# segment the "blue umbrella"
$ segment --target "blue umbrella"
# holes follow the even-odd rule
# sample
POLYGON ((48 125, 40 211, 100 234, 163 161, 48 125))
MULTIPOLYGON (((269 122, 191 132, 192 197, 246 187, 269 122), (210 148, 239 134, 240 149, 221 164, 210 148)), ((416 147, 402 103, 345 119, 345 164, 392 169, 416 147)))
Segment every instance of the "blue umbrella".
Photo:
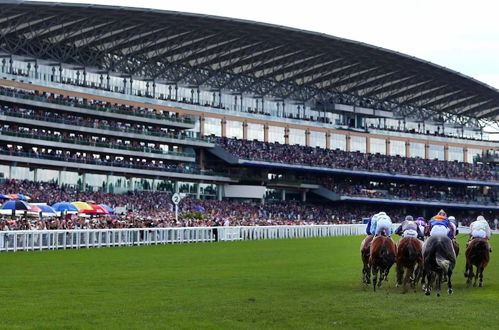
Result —
POLYGON ((27 203, 23 201, 17 200, 12 200, 5 202, 2 207, 3 210, 27 210, 31 209, 31 206, 27 203))
POLYGON ((12 199, 10 197, 3 194, 0 194, 0 199, 7 200, 8 199, 12 199))
POLYGON ((194 208, 196 212, 197 211, 204 212, 205 210, 205 208, 199 205, 194 208))
POLYGON ((109 214, 114 214, 115 211, 112 208, 105 204, 99 204, 99 206, 100 206, 105 209, 105 210, 109 212, 109 214))
POLYGON ((42 205, 35 205, 37 206, 41 209, 42 215, 50 216, 54 216, 56 215, 56 211, 51 207, 50 206, 41 204, 42 205))
POLYGON ((52 205, 52 208, 57 212, 64 212, 64 211, 68 213, 78 213, 78 208, 72 204, 68 202, 60 202, 52 205))
POLYGON ((15 194, 18 196, 19 200, 26 201, 30 199, 29 196, 28 196, 21 194, 17 193, 19 194, 15 194))

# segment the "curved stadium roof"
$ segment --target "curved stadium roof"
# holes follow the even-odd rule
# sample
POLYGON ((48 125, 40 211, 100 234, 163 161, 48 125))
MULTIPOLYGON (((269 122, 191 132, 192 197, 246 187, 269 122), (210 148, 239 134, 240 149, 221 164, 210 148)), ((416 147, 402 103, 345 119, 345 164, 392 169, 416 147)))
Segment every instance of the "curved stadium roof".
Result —
POLYGON ((0 51, 8 53, 91 67, 164 81, 173 82, 243 93, 308 102, 312 100, 327 100, 340 94, 399 105, 413 106, 422 118, 427 118, 422 108, 464 120, 470 118, 499 121, 499 90, 464 75, 422 60, 392 51, 353 41, 322 34, 255 22, 186 13, 144 9, 92 5, 14 1, 3 1, 0 5, 0 51))

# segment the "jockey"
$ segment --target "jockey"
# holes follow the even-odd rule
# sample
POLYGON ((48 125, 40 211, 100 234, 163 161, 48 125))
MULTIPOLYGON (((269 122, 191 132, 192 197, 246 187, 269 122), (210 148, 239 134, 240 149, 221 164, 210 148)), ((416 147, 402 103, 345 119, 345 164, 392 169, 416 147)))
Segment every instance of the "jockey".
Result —
POLYGON ((427 223, 424 217, 418 217, 416 221, 415 221, 419 228, 421 232, 422 233, 424 234, 425 233, 425 229, 427 225, 427 223))
POLYGON ((491 230, 489 225, 488 223, 483 216, 478 216, 476 221, 472 222, 470 226, 470 239, 477 238, 483 238, 490 239, 491 234, 491 230))
MULTIPOLYGON (((470 237, 467 243, 467 246, 472 239, 477 238, 485 238, 489 241, 491 234, 491 230, 489 225, 485 218, 482 216, 478 216, 476 220, 477 221, 472 222, 470 226, 470 237)), ((492 250, 490 247, 490 252, 492 252, 492 250)))
POLYGON ((449 216, 448 218, 450 226, 449 227, 449 235, 448 233, 449 238, 454 239, 455 239, 455 237, 458 233, 458 228, 457 230, 458 223, 454 216, 449 216))
POLYGON ((445 212, 446 211, 440 210, 436 216, 432 217, 430 221, 429 220, 429 224, 426 228, 425 234, 431 236, 447 236, 449 235, 449 231, 450 223, 445 212))
MULTIPOLYGON (((372 216, 367 224, 366 229, 366 234, 369 235, 374 235, 374 234, 376 230, 378 219, 378 217, 380 213, 377 213, 372 216)), ((383 211, 382 213, 384 213, 383 211)))
POLYGON ((424 237, 419 227, 413 219, 413 217, 409 215, 408 215, 399 227, 396 229, 395 234, 405 237, 416 237, 423 241, 424 237))
POLYGON ((374 232, 375 236, 383 235, 389 237, 392 233, 393 232, 391 219, 385 212, 382 212, 378 213, 378 218, 375 230, 374 232))

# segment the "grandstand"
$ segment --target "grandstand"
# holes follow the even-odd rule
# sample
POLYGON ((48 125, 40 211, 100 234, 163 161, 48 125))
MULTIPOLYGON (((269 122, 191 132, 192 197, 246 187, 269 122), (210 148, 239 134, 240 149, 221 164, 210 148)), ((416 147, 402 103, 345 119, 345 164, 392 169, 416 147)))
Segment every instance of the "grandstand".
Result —
POLYGON ((233 222, 254 217, 272 218, 272 208, 260 204, 274 205, 280 221, 291 220, 328 221, 341 212, 343 221, 359 220, 381 204, 402 214, 410 210, 426 216, 442 206, 465 218, 479 213, 498 218, 499 168, 499 142, 491 140, 483 128, 499 121, 499 90, 438 65, 389 50, 331 36, 272 25, 234 19, 146 9, 21 1, 3 1, 0 5, 0 175, 5 181, 2 188, 46 198, 101 198, 114 206, 126 206, 133 212, 145 198, 159 201, 148 206, 147 216, 165 217, 153 212, 159 204, 170 213, 166 220, 172 226, 170 195, 178 192, 188 194, 185 210, 201 205, 212 213, 225 211, 209 219, 215 221, 230 215, 233 222), (43 195, 48 186, 54 196, 43 195), (26 182, 12 184, 12 179, 26 182), (112 195, 126 194, 124 199, 112 195))

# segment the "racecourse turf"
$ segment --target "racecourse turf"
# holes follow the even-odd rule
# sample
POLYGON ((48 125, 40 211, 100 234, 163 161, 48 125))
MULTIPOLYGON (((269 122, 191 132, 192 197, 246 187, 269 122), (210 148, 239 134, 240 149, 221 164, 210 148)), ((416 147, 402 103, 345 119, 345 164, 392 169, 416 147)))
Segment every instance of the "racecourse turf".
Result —
MULTIPOLYGON (((499 255, 499 239, 491 240, 497 251, 491 254, 491 265, 485 270, 484 288, 466 288, 463 275, 464 261, 463 253, 459 257, 454 278, 454 295, 437 298, 434 293, 429 298, 421 292, 404 294, 394 284, 394 267, 388 280, 377 293, 361 284, 361 266, 359 246, 363 236, 302 239, 249 241, 115 248, 4 253, 0 254, 1 275, 0 282, 0 324, 1 328, 44 329, 94 329, 201 328, 221 329, 294 328, 298 329, 339 328, 367 329, 376 328, 392 329, 413 328, 499 328, 499 255)), ((464 253, 464 235, 459 240, 464 253)))

